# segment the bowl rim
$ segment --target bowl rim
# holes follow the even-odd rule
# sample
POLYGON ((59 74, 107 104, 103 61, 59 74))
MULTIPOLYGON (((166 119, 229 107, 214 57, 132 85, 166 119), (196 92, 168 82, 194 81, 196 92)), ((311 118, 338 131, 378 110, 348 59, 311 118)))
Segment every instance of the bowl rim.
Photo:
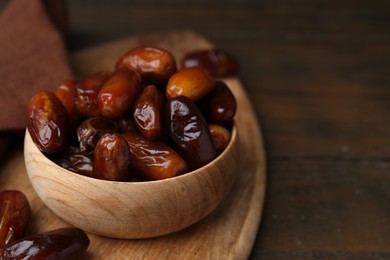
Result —
MULTIPOLYGON (((143 185, 150 184, 148 185, 157 184, 172 182, 176 180, 180 180, 194 175, 202 171, 206 168, 218 163, 232 148, 239 140, 237 125, 234 119, 231 129, 231 134, 229 142, 227 146, 221 154, 220 154, 210 162, 203 166, 199 168, 174 177, 158 180, 134 181, 116 181, 106 180, 95 178, 77 173, 64 168, 57 164, 45 155, 37 146, 33 141, 27 127, 25 133, 25 139, 27 135, 33 145, 31 146, 33 150, 37 151, 44 158, 45 162, 71 175, 76 178, 78 177, 83 178, 88 181, 105 183, 112 185, 122 185, 126 184, 133 185, 143 185)), ((26 154, 26 140, 24 143, 24 151, 26 154)), ((23 157, 26 158, 26 156, 23 157)))

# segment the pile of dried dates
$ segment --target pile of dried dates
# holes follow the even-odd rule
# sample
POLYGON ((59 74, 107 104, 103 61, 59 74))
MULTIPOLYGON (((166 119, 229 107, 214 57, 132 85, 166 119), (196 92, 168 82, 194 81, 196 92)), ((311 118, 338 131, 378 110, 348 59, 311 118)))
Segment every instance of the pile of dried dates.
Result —
POLYGON ((230 139, 232 122, 236 112, 236 100, 228 86, 216 78, 234 75, 238 70, 237 62, 224 52, 217 50, 205 50, 188 53, 182 60, 181 69, 177 69, 176 61, 172 54, 166 50, 154 47, 140 47, 130 50, 117 60, 114 72, 99 71, 78 81, 66 79, 54 92, 42 91, 34 95, 29 102, 26 119, 27 128, 35 144, 52 160, 63 167, 77 173, 100 179, 118 181, 129 181, 160 180, 180 175, 206 165, 225 149, 230 139))
POLYGON ((5 190, 0 193, 0 259, 74 259, 83 255, 90 243, 89 239, 85 233, 80 229, 72 227, 62 228, 42 233, 26 236, 25 234, 30 218, 31 212, 29 203, 26 197, 22 192, 15 190, 5 190))

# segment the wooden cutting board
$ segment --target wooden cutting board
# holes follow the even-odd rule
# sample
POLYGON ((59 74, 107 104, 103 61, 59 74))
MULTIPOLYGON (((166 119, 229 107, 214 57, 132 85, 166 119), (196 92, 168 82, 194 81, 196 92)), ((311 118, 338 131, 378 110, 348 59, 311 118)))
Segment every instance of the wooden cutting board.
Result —
MULTIPOLYGON (((226 78, 225 81, 234 93, 238 103, 238 108, 236 119, 240 140, 240 162, 237 172, 237 179, 230 192, 215 211, 198 223, 186 229, 173 234, 157 238, 133 240, 126 240, 114 239, 88 234, 91 241, 87 255, 88 259, 243 259, 249 256, 258 230, 264 201, 266 172, 265 153, 259 124, 244 88, 237 78, 226 78)), ((70 61, 73 68, 78 77, 101 70, 112 69, 117 58, 131 48, 141 45, 150 45, 162 47, 172 52, 178 61, 189 51, 196 49, 213 48, 209 42, 195 33, 185 32, 162 33, 140 36, 111 43, 88 49, 72 55, 70 61)), ((17 189, 23 191, 29 199, 32 209, 32 219, 28 233, 33 233, 50 230, 68 225, 50 211, 36 195, 28 179, 24 164, 22 150, 12 156, 0 169, 0 190, 9 189, 17 189)))

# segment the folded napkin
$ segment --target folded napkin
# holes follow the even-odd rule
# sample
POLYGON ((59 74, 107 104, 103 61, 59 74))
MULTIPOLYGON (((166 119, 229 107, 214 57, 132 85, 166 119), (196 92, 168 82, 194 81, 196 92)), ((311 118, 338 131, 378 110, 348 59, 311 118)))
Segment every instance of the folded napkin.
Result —
POLYGON ((22 134, 25 127, 25 116, 27 103, 32 95, 36 92, 43 89, 54 90, 63 79, 73 77, 67 61, 67 55, 61 34, 64 36, 66 32, 65 0, 9 0, 4 8, 0 12, 0 119, 0 168, 4 157, 14 145, 15 141, 20 144, 22 138, 22 134))
MULTIPOLYGON (((25 128, 25 119, 26 107, 29 100, 34 93, 41 90, 53 90, 60 84, 63 79, 73 78, 71 70, 68 64, 66 48, 61 35, 57 28, 65 25, 56 15, 61 11, 56 3, 64 3, 64 1, 54 0, 10 0, 0 14, 0 83, 0 132, 21 130, 25 128), (57 26, 52 23, 52 21, 57 21, 57 26), (51 14, 47 10, 55 10, 51 14), (56 17, 56 19, 50 19, 50 17, 56 17)), ((0 135, 0 147, 4 139, 0 135)))

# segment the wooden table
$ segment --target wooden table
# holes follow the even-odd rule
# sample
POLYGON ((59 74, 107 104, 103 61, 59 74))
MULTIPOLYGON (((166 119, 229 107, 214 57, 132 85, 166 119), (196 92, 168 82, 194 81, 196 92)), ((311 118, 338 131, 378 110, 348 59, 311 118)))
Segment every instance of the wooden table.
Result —
POLYGON ((365 1, 361 0, 317 1, 302 0, 282 1, 235 0, 215 1, 115 1, 69 0, 70 32, 68 38, 68 47, 71 52, 115 40, 144 33, 177 30, 192 30, 202 35, 220 48, 236 56, 241 64, 240 77, 251 99, 262 126, 267 152, 267 194, 261 224, 251 255, 251 259, 363 259, 370 258, 381 259, 390 258, 390 75, 390 2, 377 0, 365 1))

